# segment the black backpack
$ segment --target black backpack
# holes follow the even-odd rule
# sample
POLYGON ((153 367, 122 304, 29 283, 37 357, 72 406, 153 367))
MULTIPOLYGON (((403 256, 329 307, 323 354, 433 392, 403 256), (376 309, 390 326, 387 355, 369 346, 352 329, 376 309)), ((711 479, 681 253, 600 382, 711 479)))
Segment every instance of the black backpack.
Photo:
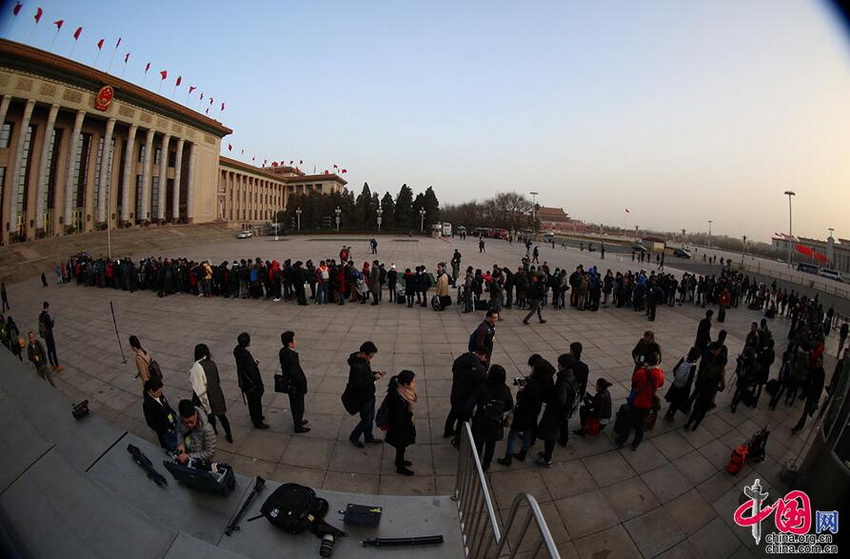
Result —
POLYGON ((504 400, 498 399, 492 399, 479 406, 473 418, 473 423, 476 428, 488 428, 497 427, 503 425, 503 417, 505 406, 504 400))
POLYGON ((300 534, 306 529, 314 530, 328 512, 329 505, 327 501, 317 496, 313 489, 305 486, 293 483, 286 483, 277 488, 266 500, 259 511, 274 525, 292 534, 300 534))

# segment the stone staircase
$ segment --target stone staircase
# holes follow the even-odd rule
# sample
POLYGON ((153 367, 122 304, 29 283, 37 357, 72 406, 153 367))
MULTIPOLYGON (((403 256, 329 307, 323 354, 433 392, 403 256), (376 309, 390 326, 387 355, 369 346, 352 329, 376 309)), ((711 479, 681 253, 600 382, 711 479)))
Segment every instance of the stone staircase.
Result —
MULTIPOLYGON (((239 530, 229 537, 223 533, 253 486, 253 479, 238 475, 235 490, 225 498, 186 488, 174 481, 162 465, 163 454, 160 448, 115 426, 94 413, 78 421, 71 416, 71 402, 36 376, 30 366, 15 359, 5 348, 0 348, 0 541, 0 557, 90 557, 161 558, 305 557, 318 556, 320 541, 311 534, 289 535, 262 518, 250 523, 245 519, 258 515, 261 504, 280 483, 268 482, 242 519, 239 530), (126 445, 137 445, 169 481, 165 487, 156 486, 132 460, 126 445)), ((318 491, 331 505, 326 521, 348 532, 348 537, 338 538, 334 550, 335 556, 349 558, 372 557, 377 553, 386 558, 464 557, 457 507, 448 496, 405 497, 318 491), (339 513, 349 503, 384 507, 381 522, 378 528, 344 526, 339 513), (361 540, 377 537, 392 538, 442 534, 446 542, 435 546, 375 549, 361 547, 361 540)))
MULTIPOLYGON (((101 255, 106 256, 108 240, 106 231, 97 231, 43 239, 22 243, 0 246, 0 279, 8 283, 13 283, 37 276, 44 272, 52 283, 55 268, 58 262, 75 253, 87 252, 95 256, 101 255)), ((222 223, 209 223, 207 224, 152 226, 115 230, 111 232, 112 255, 116 257, 149 253, 157 255, 168 249, 183 246, 233 238, 234 231, 222 223)))

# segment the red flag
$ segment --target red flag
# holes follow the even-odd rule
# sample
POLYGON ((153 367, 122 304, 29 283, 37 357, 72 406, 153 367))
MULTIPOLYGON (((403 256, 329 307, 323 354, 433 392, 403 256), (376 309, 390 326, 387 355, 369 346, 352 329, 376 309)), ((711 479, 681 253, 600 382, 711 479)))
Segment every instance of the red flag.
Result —
POLYGON ((126 53, 124 60, 125 60, 125 64, 128 63, 129 58, 130 56, 130 52, 126 53))
POLYGON ((797 244, 796 246, 796 250, 802 254, 810 257, 814 256, 814 250, 811 248, 801 244, 797 244))
POLYGON ((152 63, 148 62, 145 67, 145 75, 148 72, 151 65, 151 64, 152 63))
POLYGON ((101 50, 104 43, 104 39, 100 39, 97 44, 98 51, 99 50, 101 50))
POLYGON ((115 46, 115 50, 116 49, 120 46, 122 39, 120 36, 115 46))
POLYGON ((630 212, 628 208, 625 208, 625 212, 627 213, 631 213, 630 212))
POLYGON ((279 164, 275 161, 272 162, 272 167, 277 167, 278 165, 279 164))
POLYGON ((209 100, 209 104, 212 105, 214 101, 214 98, 210 97, 209 100))
POLYGON ((13 9, 13 15, 16 16, 17 16, 23 6, 21 2, 17 2, 14 8, 13 9))
POLYGON ((194 86, 190 86, 189 88, 189 92, 190 94, 196 89, 198 89, 194 86))
POLYGON ((162 81, 163 79, 164 81, 167 77, 167 70, 162 70, 164 71, 160 71, 162 81))
POLYGON ((326 175, 331 174, 328 172, 330 171, 326 169, 325 171, 324 169, 324 174, 326 175))
POLYGON ((55 21, 54 24, 55 25, 57 26, 57 32, 59 29, 60 31, 63 24, 64 24, 64 20, 60 20, 62 19, 55 21))
POLYGON ((334 169, 336 169, 339 167, 337 166, 339 165, 335 164, 333 165, 334 169))
POLYGON ((181 85, 182 81, 182 76, 178 76, 177 80, 176 81, 175 86, 178 87, 181 85))
POLYGON ((38 24, 43 14, 43 12, 42 8, 38 7, 35 15, 34 18, 36 22, 36 24, 38 24))
POLYGON ((204 95, 203 91, 200 95, 200 96, 199 100, 203 100, 204 96, 204 95))
POLYGON ((225 104, 223 101, 221 104, 221 111, 224 111, 225 109, 225 104))
POLYGON ((342 168, 341 173, 347 173, 347 169, 343 169, 342 168))
POLYGON ((73 36, 76 42, 77 39, 78 40, 81 34, 83 28, 81 26, 77 28, 78 29, 74 32, 73 36))
POLYGON ((823 263, 827 263, 829 261, 828 257, 824 254, 820 252, 816 252, 815 255, 815 259, 823 263))
POLYGON ((294 162, 295 161, 290 160, 289 165, 291 166, 294 162))
POLYGON ((266 166, 267 162, 268 161, 264 159, 263 166, 264 167, 266 166))
POLYGON ((299 160, 299 165, 303 164, 303 160, 299 160))
POLYGON ((205 110, 205 114, 208 115, 209 113, 209 107, 205 110))
POLYGON ((232 151, 232 145, 228 143, 228 151, 232 151))

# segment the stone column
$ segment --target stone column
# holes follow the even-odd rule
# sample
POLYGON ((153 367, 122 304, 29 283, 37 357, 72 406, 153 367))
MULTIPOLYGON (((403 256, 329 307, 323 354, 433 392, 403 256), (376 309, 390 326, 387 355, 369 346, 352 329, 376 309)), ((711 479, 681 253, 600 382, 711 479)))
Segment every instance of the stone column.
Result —
POLYGON ((121 204, 122 209, 120 219, 122 223, 130 220, 130 195, 131 189, 135 189, 134 154, 135 137, 137 132, 138 126, 135 124, 131 124, 128 134, 128 140, 124 157, 124 171, 122 179, 123 188, 121 204))
POLYGON ((67 168, 65 186, 65 191, 64 226, 66 227, 72 223, 72 213, 74 200, 72 200, 74 167, 76 160, 76 151, 83 122, 86 112, 80 109, 77 113, 69 144, 67 168))
POLYGON ((25 141, 33 110, 35 106, 35 100, 31 99, 26 102, 17 143, 15 150, 15 154, 8 180, 11 188, 6 191, 9 192, 9 234, 17 232, 17 212, 18 190, 18 179, 22 163, 23 153, 25 141))
POLYGON ((107 221, 107 216, 109 197, 106 193, 108 184, 107 180, 108 176, 107 170, 109 169, 112 159, 111 144, 116 122, 116 118, 111 118, 107 121, 106 132, 104 137, 103 152, 101 155, 101 164, 98 191, 97 219, 96 223, 103 223, 107 221))
POLYGON ((36 205, 35 215, 36 231, 43 230, 44 199, 48 186, 49 176, 48 161, 50 154, 50 141, 59 109, 59 105, 53 104, 50 108, 42 146, 37 182, 36 205))
POLYGON ((187 222, 192 224, 194 217, 194 200, 195 186, 194 182, 195 178, 196 146, 193 142, 188 149, 190 150, 189 157, 187 183, 187 222))
POLYGON ((179 213, 179 207, 181 187, 183 150, 185 141, 182 137, 177 140, 174 178, 174 186, 172 204, 172 214, 173 220, 178 221, 180 216, 179 213))
POLYGON ((151 193, 152 171, 153 154, 152 153, 155 130, 149 129, 146 136, 145 151, 145 157, 143 163, 142 193, 141 208, 136 209, 137 214, 136 218, 141 221, 150 220, 151 204, 151 193))
POLYGON ((5 124, 5 120, 11 100, 11 95, 5 95, 2 97, 2 101, 0 101, 0 125, 5 124))
POLYGON ((159 170, 159 179, 158 206, 156 209, 156 218, 159 223, 165 220, 165 214, 167 191, 167 185, 168 149, 171 137, 169 134, 165 134, 162 139, 162 143, 159 170))

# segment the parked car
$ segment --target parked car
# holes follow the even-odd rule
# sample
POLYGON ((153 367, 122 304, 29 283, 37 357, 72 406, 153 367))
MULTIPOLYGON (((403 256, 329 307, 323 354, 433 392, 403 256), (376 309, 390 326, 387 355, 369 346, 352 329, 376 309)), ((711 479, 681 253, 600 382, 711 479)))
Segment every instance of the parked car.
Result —
POLYGON ((677 248, 673 250, 673 256, 688 259, 692 258, 692 254, 686 249, 682 248, 677 248))
POLYGON ((842 275, 838 271, 826 268, 822 268, 818 273, 819 276, 830 279, 840 282, 846 282, 842 275))
POLYGON ((253 232, 249 230, 245 230, 237 234, 236 238, 239 239, 247 239, 253 237, 253 232))
POLYGON ((645 253, 650 251, 649 250, 649 249, 643 245, 639 243, 635 243, 632 247, 632 251, 633 250, 645 253))

